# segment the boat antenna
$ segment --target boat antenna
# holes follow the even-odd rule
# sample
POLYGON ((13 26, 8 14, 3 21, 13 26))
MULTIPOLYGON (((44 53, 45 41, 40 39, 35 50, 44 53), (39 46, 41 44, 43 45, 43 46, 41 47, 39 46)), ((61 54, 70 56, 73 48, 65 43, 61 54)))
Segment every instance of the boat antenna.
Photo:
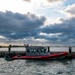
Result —
POLYGON ((43 47, 43 43, 42 41, 42 45, 43 47))

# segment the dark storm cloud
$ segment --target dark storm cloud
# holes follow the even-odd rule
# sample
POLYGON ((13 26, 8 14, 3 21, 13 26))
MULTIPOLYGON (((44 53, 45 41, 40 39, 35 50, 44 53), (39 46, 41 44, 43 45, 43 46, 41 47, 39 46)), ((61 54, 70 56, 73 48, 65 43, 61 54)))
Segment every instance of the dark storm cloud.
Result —
POLYGON ((41 28, 39 27, 43 26, 46 19, 46 18, 42 16, 40 17, 39 17, 34 14, 25 14, 15 13, 8 11, 4 12, 0 12, 0 36, 3 36, 9 39, 18 39, 27 38, 34 37, 36 39, 45 39, 49 41, 47 42, 52 42, 50 41, 55 42, 59 41, 64 42, 69 41, 71 40, 72 42, 75 38, 75 19, 74 17, 69 19, 63 20, 65 19, 61 19, 62 23, 55 23, 51 25, 51 24, 45 27, 41 28), (42 35, 38 35, 40 34, 40 32, 47 34, 46 36, 42 35), (48 36, 51 34, 53 34, 52 36, 48 36))
POLYGON ((40 17, 39 17, 34 14, 25 14, 15 13, 8 11, 4 12, 0 12, 0 35, 2 35, 9 38, 15 39, 16 37, 16 39, 19 38, 23 38, 29 36, 33 36, 39 32, 40 31, 36 31, 40 28, 39 27, 43 25, 45 20, 46 20, 46 18, 42 16, 40 17))
POLYGON ((75 38, 75 18, 71 18, 67 20, 62 19, 62 23, 55 24, 47 26, 41 30, 43 31, 41 32, 49 34, 61 33, 61 34, 57 36, 59 37, 53 36, 55 37, 47 37, 45 36, 43 37, 49 40, 59 40, 63 42, 64 41, 74 40, 75 38))

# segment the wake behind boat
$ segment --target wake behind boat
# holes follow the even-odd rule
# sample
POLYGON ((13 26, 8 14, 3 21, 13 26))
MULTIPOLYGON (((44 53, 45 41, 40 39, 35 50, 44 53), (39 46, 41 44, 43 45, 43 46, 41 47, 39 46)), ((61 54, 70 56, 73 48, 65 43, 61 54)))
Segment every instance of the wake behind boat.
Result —
POLYGON ((5 55, 5 59, 8 60, 13 60, 20 59, 33 60, 31 59, 36 60, 44 60, 57 59, 62 57, 66 57, 64 56, 68 55, 68 52, 54 53, 53 54, 49 52, 51 51, 48 50, 48 48, 40 46, 34 47, 36 46, 26 46, 26 50, 25 53, 18 55, 16 55, 15 52, 12 52, 14 53, 10 52, 5 55))

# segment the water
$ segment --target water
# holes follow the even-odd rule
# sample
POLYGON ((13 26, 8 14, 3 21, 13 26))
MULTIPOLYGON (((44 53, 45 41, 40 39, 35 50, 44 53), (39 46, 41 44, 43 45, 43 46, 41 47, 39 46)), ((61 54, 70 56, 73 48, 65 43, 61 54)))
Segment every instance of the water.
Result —
POLYGON ((0 60, 0 75, 75 75, 75 59, 69 60, 56 60, 46 61, 42 61, 28 60, 19 60, 9 61, 9 62, 4 60, 3 58, 1 59, 0 60))
MULTIPOLYGON (((40 60, 42 61, 28 60, 18 60, 10 61, 6 61, 2 58, 0 58, 0 75, 75 75, 75 59, 69 60, 66 59, 62 60, 56 60, 44 61, 40 60)), ((55 49, 51 48, 51 50, 59 50, 55 48, 53 48, 55 49)), ((66 49, 64 49, 60 48, 62 49, 58 51, 64 50, 68 50, 68 48, 66 49)), ((14 49, 17 50, 18 50, 18 48, 14 49)), ((74 50, 75 48, 73 48, 73 52, 74 50)), ((5 48, 4 50, 6 50, 5 48)), ((14 50, 13 48, 12 50, 14 50)))

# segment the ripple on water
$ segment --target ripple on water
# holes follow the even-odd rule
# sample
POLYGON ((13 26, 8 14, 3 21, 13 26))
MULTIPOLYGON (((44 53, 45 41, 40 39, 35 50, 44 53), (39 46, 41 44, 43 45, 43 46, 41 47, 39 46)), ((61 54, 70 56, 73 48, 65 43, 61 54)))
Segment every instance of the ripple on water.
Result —
POLYGON ((74 65, 75 61, 75 60, 69 60, 55 61, 57 60, 49 61, 35 61, 31 60, 33 61, 27 60, 16 60, 8 62, 3 59, 0 59, 0 75, 75 75, 75 63, 74 65))

